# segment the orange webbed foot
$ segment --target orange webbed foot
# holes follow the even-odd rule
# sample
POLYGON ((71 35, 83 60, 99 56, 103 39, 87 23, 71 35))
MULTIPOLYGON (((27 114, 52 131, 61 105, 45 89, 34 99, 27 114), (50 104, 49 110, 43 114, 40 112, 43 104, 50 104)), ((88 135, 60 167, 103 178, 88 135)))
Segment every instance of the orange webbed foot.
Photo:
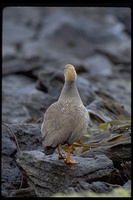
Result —
POLYGON ((71 160, 64 159, 65 163, 68 164, 78 164, 80 162, 73 160, 69 159, 71 160))

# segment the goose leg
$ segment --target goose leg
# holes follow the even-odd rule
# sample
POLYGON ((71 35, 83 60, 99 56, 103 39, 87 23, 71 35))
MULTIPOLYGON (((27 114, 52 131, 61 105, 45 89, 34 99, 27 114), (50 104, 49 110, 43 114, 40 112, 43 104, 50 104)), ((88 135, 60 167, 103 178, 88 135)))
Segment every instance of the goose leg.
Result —
POLYGON ((60 159, 64 159, 66 157, 62 155, 60 151, 59 144, 57 147, 58 155, 59 160, 60 159))
POLYGON ((74 160, 72 160, 70 159, 70 155, 72 148, 72 146, 68 146, 68 151, 67 155, 65 159, 65 163, 68 164, 77 164, 80 163, 74 160))

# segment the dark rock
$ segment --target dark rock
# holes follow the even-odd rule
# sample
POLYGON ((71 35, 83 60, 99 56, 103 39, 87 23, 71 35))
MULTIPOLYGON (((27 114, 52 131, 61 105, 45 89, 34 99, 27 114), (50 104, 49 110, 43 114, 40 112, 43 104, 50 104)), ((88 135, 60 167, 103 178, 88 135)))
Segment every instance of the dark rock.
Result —
POLYGON ((58 158, 57 154, 55 154, 51 156, 45 156, 42 152, 36 151, 23 151, 20 156, 17 160, 17 163, 23 172, 26 174, 28 183, 30 187, 34 189, 37 196, 40 197, 44 197, 53 195, 55 193, 60 192, 64 192, 67 188, 72 186, 74 185, 76 186, 81 180, 88 181, 86 180, 91 181, 95 179, 101 179, 109 175, 114 169, 112 161, 105 156, 104 155, 100 155, 96 156, 93 158, 86 158, 76 157, 72 156, 72 159, 75 159, 80 162, 78 165, 66 165, 64 161, 62 160, 58 160, 58 158))
POLYGON ((131 180, 128 180, 123 186, 124 188, 131 189, 131 180))
POLYGON ((88 72, 90 76, 101 76, 99 75, 106 76, 111 76, 112 74, 112 65, 110 61, 107 57, 96 54, 96 55, 93 56, 88 58, 83 61, 83 66, 84 64, 85 68, 88 72))
POLYGON ((11 131, 6 129, 8 128, 7 127, 3 125, 2 134, 2 154, 5 155, 11 156, 15 154, 17 150, 17 149, 13 135, 11 131))
POLYGON ((122 44, 114 49, 113 47, 105 46, 98 48, 97 47, 97 52, 103 55, 108 57, 108 58, 112 63, 116 65, 119 64, 124 64, 128 65, 131 64, 131 41, 127 41, 126 43, 122 44))
MULTIPOLYGON (((17 58, 16 57, 17 51, 15 47, 16 46, 8 45, 10 44, 6 45, 5 45, 3 49, 2 55, 3 59, 3 62, 17 58)), ((5 70, 5 66, 4 68, 5 64, 4 62, 3 70, 5 70)))
POLYGON ((91 184, 88 185, 90 185, 89 188, 90 189, 95 192, 98 193, 106 193, 111 191, 114 187, 113 185, 99 181, 96 181, 91 184))
POLYGON ((23 188, 15 190, 11 192, 10 197, 31 197, 29 198, 33 197, 36 197, 34 190, 29 187, 27 188, 23 188))
POLYGON ((32 80, 22 75, 9 75, 11 76, 4 77, 2 81, 3 83, 3 87, 4 89, 2 97, 2 108, 3 106, 2 113, 2 118, 3 122, 10 123, 17 123, 21 124, 25 122, 27 122, 33 119, 34 118, 43 117, 44 112, 45 111, 41 109, 44 108, 44 104, 45 94, 42 92, 36 89, 35 84, 32 80), (30 104, 30 108, 29 109, 33 108, 32 114, 34 110, 34 115, 31 115, 30 114, 27 107, 25 106, 29 103, 30 104), (36 109, 36 113, 35 111, 36 109))
POLYGON ((117 163, 119 163, 117 162, 121 163, 125 161, 125 162, 127 161, 131 161, 131 138, 129 138, 129 141, 128 139, 127 144, 125 140, 124 142, 120 144, 116 144, 112 146, 111 145, 110 152, 111 157, 112 155, 112 160, 117 163))
MULTIPOLYGON (((11 37, 7 37, 7 34, 3 34, 3 40, 5 44, 8 43, 18 45, 16 44, 22 45, 21 42, 22 44, 23 40, 27 40, 34 35, 34 33, 31 29, 27 28, 21 24, 21 26, 18 26, 18 23, 14 23, 13 21, 6 21, 8 22, 4 23, 3 27, 3 31, 6 32, 15 33, 11 35, 13 36, 11 37)), ((4 11, 4 16, 6 16, 6 11, 4 11)), ((9 8, 5 9, 5 10, 9 10, 7 9, 9 8)))
POLYGON ((17 167, 16 163, 14 159, 14 156, 17 152, 17 146, 16 146, 14 138, 12 132, 11 133, 8 129, 7 131, 7 127, 3 126, 2 137, 2 195, 4 196, 8 196, 12 190, 13 186, 14 188, 18 188, 20 186, 22 178, 22 174, 18 167, 17 167))
POLYGON ((90 157, 90 158, 95 156, 97 155, 101 155, 101 154, 105 155, 113 161, 115 168, 120 172, 117 174, 112 175, 112 177, 110 183, 113 183, 123 185, 130 179, 131 179, 131 144, 131 138, 130 141, 124 142, 124 143, 122 142, 118 144, 107 146, 102 146, 94 148, 91 149, 85 152, 80 154, 81 157, 85 157, 86 158, 90 157))
POLYGON ((1 172, 2 178, 2 196, 4 196, 8 197, 12 191, 13 187, 14 188, 18 189, 20 186, 22 181, 22 177, 23 177, 22 173, 18 167, 16 166, 16 162, 11 157, 7 156, 2 156, 2 169, 1 167, 2 173, 1 172))
POLYGON ((79 75, 77 81, 77 87, 82 100, 85 106, 86 106, 95 100, 97 97, 95 93, 95 86, 93 86, 93 84, 88 80, 79 75))
POLYGON ((43 71, 40 71, 38 74, 38 83, 37 87, 45 92, 50 94, 50 95, 54 97, 57 94, 56 99, 58 98, 64 83, 64 78, 63 69, 62 71, 56 70, 56 71, 53 69, 46 71, 47 70, 43 71))
POLYGON ((34 13, 33 12, 32 13, 30 8, 24 8, 28 11, 25 12, 28 14, 24 16, 28 16, 23 18, 23 7, 7 7, 4 9, 3 16, 5 20, 5 23, 3 23, 3 38, 4 44, 10 43, 11 44, 23 43, 24 40, 28 40, 30 38, 34 36, 34 32, 33 29, 29 28, 25 23, 26 23, 27 17, 31 19, 31 16, 36 16, 37 18, 36 11, 33 7, 34 13), (12 35, 12 37, 8 37, 8 36, 9 35, 4 33, 8 33, 12 35), (12 13, 15 13, 15 15, 12 15, 12 13))
POLYGON ((14 60, 6 61, 3 63, 3 73, 2 71, 3 75, 5 75, 15 73, 22 70, 23 68, 24 70, 27 66, 26 62, 23 60, 21 62, 20 58, 19 60, 15 59, 16 60, 12 59, 14 60))
POLYGON ((44 42, 47 44, 45 44, 48 49, 49 45, 53 51, 55 46, 56 48, 56 56, 58 56, 58 52, 60 52, 60 55, 65 54, 66 56, 71 55, 72 55, 81 59, 84 59, 94 54, 96 48, 104 45, 102 43, 113 46, 117 44, 118 46, 123 41, 127 39, 125 34, 122 33, 122 30, 119 31, 119 35, 118 37, 118 32, 114 31, 109 24, 109 22, 105 22, 105 21, 99 24, 96 20, 92 20, 91 18, 85 18, 76 17, 76 21, 71 15, 67 16, 62 16, 62 13, 60 12, 59 11, 58 16, 56 12, 52 14, 56 22, 54 24, 50 23, 45 27, 44 28, 44 32, 42 29, 42 36, 39 36, 44 38, 45 37, 47 42, 44 42), (100 34, 95 34, 97 32, 100 34), (78 18, 78 22, 77 23, 77 18, 78 18), (63 49, 63 52, 60 50, 63 49), (85 25, 88 24, 88 26, 85 25))
POLYGON ((41 136, 41 124, 39 123, 37 124, 23 124, 19 125, 15 124, 7 124, 3 125, 3 135, 2 140, 3 140, 2 144, 3 144, 2 148, 3 150, 3 154, 7 155, 9 156, 10 154, 13 155, 18 152, 16 151, 19 150, 20 151, 25 150, 29 150, 42 149, 41 136), (19 149, 15 149, 17 148, 15 143, 17 142, 18 143, 19 149), (15 142, 15 138, 16 136, 16 140, 15 142), (9 141, 8 143, 6 142, 9 141))
POLYGON ((80 181, 74 189, 74 187, 70 187, 66 190, 65 191, 66 194, 70 194, 75 192, 80 193, 81 193, 87 190, 87 191, 91 191, 97 193, 107 193, 111 191, 113 190, 111 189, 118 187, 118 186, 104 182, 98 181, 94 181, 91 183, 89 183, 85 181, 80 181))
MULTIPOLYGON (((123 160, 123 163, 121 163, 122 170, 125 178, 127 179, 131 179, 131 159, 127 159, 127 161, 123 160)), ((131 154, 131 153, 130 152, 130 154, 131 154)), ((125 158, 125 155, 124 156, 125 158)))
POLYGON ((121 21, 121 22, 125 24, 125 32, 126 30, 129 35, 131 34, 131 11, 130 7, 124 7, 124 9, 119 7, 120 8, 108 8, 108 12, 109 12, 115 16, 116 18, 117 16, 117 19, 121 21))
MULTIPOLYGON (((90 149, 91 150, 86 151, 79 156, 84 157, 93 157, 100 154, 104 154, 110 158, 113 162, 119 163, 119 167, 121 164, 122 163, 128 161, 126 160, 130 161, 131 159, 131 137, 130 140, 126 142, 123 144, 121 143, 113 145, 107 146, 102 146, 90 149)), ((130 172, 129 173, 130 175, 130 172)))
MULTIPOLYGON (((2 70, 3 68, 2 73, 3 75, 18 74, 24 75, 30 78, 31 76, 31 79, 35 80, 38 78, 33 74, 34 70, 40 69, 43 65, 41 60, 36 58, 36 60, 33 56, 32 59, 33 60, 25 60, 22 58, 16 58, 16 57, 13 59, 3 58, 6 60, 3 63, 2 70)), ((6 56, 8 56, 7 54, 6 56)))
MULTIPOLYGON (((15 188, 17 191, 20 186, 26 187, 26 183, 25 181, 22 173, 16 164, 16 159, 21 151, 22 150, 27 150, 42 149, 41 146, 41 141, 40 124, 25 124, 21 125, 13 124, 3 124, 2 129, 2 195, 5 196, 10 196, 13 191, 14 191, 14 196, 16 195, 20 195, 15 193, 15 188)), ((27 194, 28 196, 28 190, 25 195, 27 194)), ((21 195, 21 191, 20 189, 20 193, 21 195)), ((24 193, 27 191, 23 191, 24 193)))
MULTIPOLYGON (((131 118, 130 112, 129 114, 124 108, 114 101, 112 100, 110 100, 106 101, 101 99, 99 100, 95 100, 87 106, 88 111, 90 115, 91 124, 95 125, 95 122, 93 122, 95 118, 95 117, 99 118, 99 123, 112 121, 113 120, 119 120, 119 116, 122 116, 123 119, 128 120, 131 118)), ((98 124, 98 120, 96 120, 97 122, 98 124)))

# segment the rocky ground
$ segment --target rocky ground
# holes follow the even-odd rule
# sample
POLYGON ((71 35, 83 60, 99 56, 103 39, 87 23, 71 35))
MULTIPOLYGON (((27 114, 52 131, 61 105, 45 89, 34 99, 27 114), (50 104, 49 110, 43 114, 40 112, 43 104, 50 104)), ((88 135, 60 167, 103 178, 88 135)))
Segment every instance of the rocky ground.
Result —
MULTIPOLYGON (((3 61, 2 64, 2 124, 2 196, 6 197, 11 196, 23 196, 27 197, 50 196, 59 192, 69 194, 72 192, 80 192, 84 190, 90 190, 99 193, 107 193, 116 187, 131 188, 131 9, 124 7, 120 8, 106 7, 108 8, 86 7, 6 7, 3 12, 3 23, 2 52, 3 61), (78 75, 77 84, 79 92, 91 118, 87 133, 81 140, 76 142, 74 146, 73 156, 80 160, 80 164, 75 166, 69 167, 61 160, 57 160, 57 152, 50 158, 45 156, 42 152, 40 128, 44 113, 49 105, 57 100, 64 83, 64 77, 63 73, 64 67, 68 62, 75 66, 78 75)), ((64 154, 67 147, 63 147, 64 154)))

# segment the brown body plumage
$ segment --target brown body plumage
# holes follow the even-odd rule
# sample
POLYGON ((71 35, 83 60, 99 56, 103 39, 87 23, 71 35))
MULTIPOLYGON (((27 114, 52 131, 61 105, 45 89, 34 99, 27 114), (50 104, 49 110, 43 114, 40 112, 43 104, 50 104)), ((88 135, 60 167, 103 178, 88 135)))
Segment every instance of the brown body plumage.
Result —
POLYGON ((73 66, 69 64, 65 66, 64 77, 65 75, 65 82, 59 98, 57 102, 53 103, 46 111, 44 115, 44 122, 43 122, 41 127, 42 137, 42 143, 45 155, 53 154, 56 148, 58 149, 59 157, 59 158, 63 158, 63 157, 60 152, 59 147, 60 144, 68 144, 68 153, 65 160, 66 163, 70 163, 74 164, 79 162, 74 161, 70 159, 70 152, 72 148, 72 144, 79 139, 82 135, 86 133, 87 128, 89 120, 89 116, 87 110, 83 104, 78 92, 76 84, 77 75, 74 66, 73 66))

